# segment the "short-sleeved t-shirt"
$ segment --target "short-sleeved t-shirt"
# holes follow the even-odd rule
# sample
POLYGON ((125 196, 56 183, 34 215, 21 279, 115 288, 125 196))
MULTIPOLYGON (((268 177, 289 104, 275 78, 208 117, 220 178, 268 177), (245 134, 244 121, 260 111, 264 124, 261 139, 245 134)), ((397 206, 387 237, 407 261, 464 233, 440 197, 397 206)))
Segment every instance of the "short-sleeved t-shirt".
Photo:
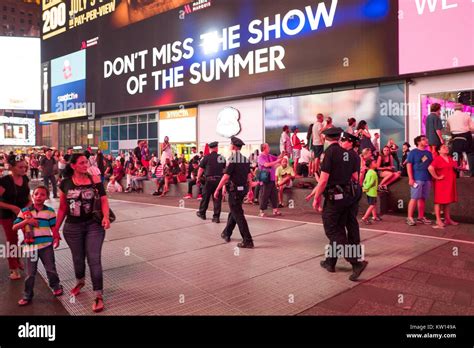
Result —
POLYGON ((204 157, 203 158, 200 162, 199 166, 200 168, 205 169, 205 176, 222 176, 225 168, 226 163, 224 158, 216 152, 211 152, 210 154, 204 157))
POLYGON ((275 156, 269 154, 267 155, 263 153, 259 155, 258 160, 258 164, 259 170, 265 170, 270 172, 270 180, 272 181, 276 181, 276 170, 274 166, 273 166, 269 168, 265 167, 264 164, 276 161, 278 158, 275 156))
POLYGON ((321 165, 321 171, 329 174, 328 186, 339 185, 348 185, 351 181, 352 174, 360 170, 360 166, 355 158, 351 153, 354 150, 345 150, 336 143, 332 144, 326 149, 324 158, 321 165))
POLYGON ((279 166, 276 170, 277 182, 279 182, 284 179, 282 177, 286 175, 295 176, 295 174, 293 169, 294 168, 288 165, 286 168, 283 168, 283 166, 279 166))
POLYGON ((428 170, 428 168, 433 160, 432 155, 430 151, 424 150, 415 149, 410 151, 407 159, 407 163, 411 163, 413 167, 413 177, 415 181, 431 181, 431 176, 428 170))
POLYGON ((53 240, 51 229, 53 227, 56 225, 56 215, 54 209, 48 206, 44 205, 42 209, 38 211, 33 207, 23 208, 14 222, 15 225, 23 221, 27 218, 27 214, 30 214, 32 218, 36 219, 38 222, 38 227, 31 227, 33 232, 34 242, 30 245, 26 245, 23 247, 23 251, 28 252, 35 250, 39 250, 47 247, 52 244, 53 240))
POLYGON ((320 146, 324 145, 321 141, 321 134, 320 134, 323 127, 323 124, 320 122, 315 122, 313 126, 312 136, 312 140, 313 146, 320 146))
POLYGON ((243 186, 247 184, 248 176, 250 172, 250 161, 244 156, 239 152, 235 153, 229 158, 228 163, 229 163, 225 169, 224 174, 228 174, 230 177, 230 181, 234 183, 237 186, 243 186))
POLYGON ((47 157, 43 157, 40 162, 41 168, 42 166, 43 176, 50 176, 54 174, 54 168, 57 162, 56 161, 52 156, 49 160, 47 157))
MULTIPOLYGON (((0 202, 1 201, 8 204, 14 205, 22 209, 28 204, 30 196, 29 195, 30 191, 29 186, 29 180, 27 176, 23 176, 23 182, 22 187, 14 184, 13 176, 9 175, 0 178, 0 186, 6 190, 0 198, 0 202)), ((0 218, 5 219, 14 219, 16 216, 11 210, 5 209, 0 209, 0 218)))
POLYGON ((438 130, 442 130, 443 128, 442 122, 440 118, 436 114, 432 113, 427 117, 426 122, 426 134, 428 141, 429 145, 436 146, 440 146, 441 142, 437 133, 435 132, 438 130))
POLYGON ((82 185, 77 185, 74 183, 72 178, 68 178, 61 181, 60 187, 61 191, 65 194, 67 202, 67 216, 66 223, 78 223, 93 219, 93 206, 95 193, 95 189, 97 189, 100 197, 105 196, 106 194, 104 187, 102 183, 82 185))

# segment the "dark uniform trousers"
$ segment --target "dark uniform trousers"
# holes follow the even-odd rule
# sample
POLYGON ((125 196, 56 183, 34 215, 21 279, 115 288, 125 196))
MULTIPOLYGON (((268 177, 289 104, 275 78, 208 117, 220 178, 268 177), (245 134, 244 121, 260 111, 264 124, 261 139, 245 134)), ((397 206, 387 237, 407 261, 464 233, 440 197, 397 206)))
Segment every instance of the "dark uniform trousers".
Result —
MULTIPOLYGON (((356 245, 360 243, 360 236, 357 219, 353 219, 354 213, 357 213, 358 209, 358 200, 354 197, 344 193, 344 198, 340 200, 333 200, 325 199, 322 217, 325 232, 330 242, 331 248, 335 243, 339 248, 339 245, 345 246, 348 245, 356 245)), ((326 262, 332 266, 336 265, 338 258, 336 257, 326 257, 326 262)), ((346 257, 346 259, 349 263, 354 264, 358 262, 357 257, 346 257)))
POLYGON ((204 217, 208 208, 211 196, 213 200, 214 211, 213 218, 219 218, 221 213, 222 197, 222 191, 219 195, 219 198, 217 199, 214 198, 214 194, 218 186, 220 181, 220 177, 207 177, 205 185, 203 191, 203 195, 202 199, 200 203, 199 212, 204 217))
POLYGON ((247 193, 247 190, 243 191, 237 191, 229 192, 229 198, 228 196, 230 212, 228 216, 227 224, 223 232, 226 236, 230 237, 231 236, 236 225, 238 225, 241 235, 243 239, 243 243, 252 242, 252 237, 249 230, 248 224, 244 215, 244 212, 242 207, 243 201, 247 193))
POLYGON ((456 134, 452 134, 453 139, 452 141, 451 154, 457 158, 458 165, 461 165, 463 158, 463 153, 466 153, 468 158, 469 167, 472 175, 474 175, 474 163, 473 159, 474 147, 474 142, 471 133, 467 132, 468 133, 456 134))

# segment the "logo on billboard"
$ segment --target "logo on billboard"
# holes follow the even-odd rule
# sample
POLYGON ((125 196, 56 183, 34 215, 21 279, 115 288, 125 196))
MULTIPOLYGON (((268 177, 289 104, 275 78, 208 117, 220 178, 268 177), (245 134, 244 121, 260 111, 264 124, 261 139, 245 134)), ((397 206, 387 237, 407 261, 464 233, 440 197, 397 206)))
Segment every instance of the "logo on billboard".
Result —
POLYGON ((71 78, 72 76, 72 68, 70 63, 69 60, 65 60, 64 62, 63 73, 64 79, 67 80, 71 78))
POLYGON ((241 125, 239 121, 240 118, 240 114, 238 110, 232 107, 227 107, 219 112, 217 119, 216 133, 221 136, 226 137, 224 138, 229 138, 238 134, 241 132, 241 125))
POLYGON ((184 5, 184 11, 186 15, 194 13, 194 12, 208 8, 212 6, 212 4, 211 0, 198 0, 200 1, 196 1, 191 4, 188 4, 184 5))

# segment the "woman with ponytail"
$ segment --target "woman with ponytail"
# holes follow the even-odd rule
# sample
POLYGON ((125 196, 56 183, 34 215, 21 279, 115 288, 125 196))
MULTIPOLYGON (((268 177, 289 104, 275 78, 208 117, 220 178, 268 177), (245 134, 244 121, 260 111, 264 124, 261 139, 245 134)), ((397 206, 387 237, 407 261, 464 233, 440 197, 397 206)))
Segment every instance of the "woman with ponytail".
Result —
POLYGON ((85 261, 87 257, 95 298, 92 308, 95 313, 104 310, 103 293, 103 273, 101 261, 101 253, 106 229, 110 228, 109 211, 109 204, 104 187, 99 176, 91 176, 88 172, 89 162, 85 153, 73 154, 65 170, 65 177, 60 186, 60 205, 58 211, 55 231, 58 232, 62 222, 66 218, 63 233, 65 239, 71 250, 76 280, 76 285, 71 291, 71 296, 77 296, 85 284, 85 261), (95 196, 100 196, 103 219, 100 223, 95 221, 93 212, 95 196))

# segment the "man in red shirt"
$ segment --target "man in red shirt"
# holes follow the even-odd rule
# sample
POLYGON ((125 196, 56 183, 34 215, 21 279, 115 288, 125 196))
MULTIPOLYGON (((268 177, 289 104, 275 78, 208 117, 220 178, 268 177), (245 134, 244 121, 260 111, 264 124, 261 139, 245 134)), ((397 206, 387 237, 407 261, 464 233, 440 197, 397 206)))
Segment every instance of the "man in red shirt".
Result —
POLYGON ((294 164, 293 162, 295 174, 298 163, 300 156, 301 158, 301 153, 302 145, 300 140, 298 137, 298 128, 295 126, 293 126, 292 129, 293 134, 291 138, 291 142, 293 147, 293 158, 294 164))

